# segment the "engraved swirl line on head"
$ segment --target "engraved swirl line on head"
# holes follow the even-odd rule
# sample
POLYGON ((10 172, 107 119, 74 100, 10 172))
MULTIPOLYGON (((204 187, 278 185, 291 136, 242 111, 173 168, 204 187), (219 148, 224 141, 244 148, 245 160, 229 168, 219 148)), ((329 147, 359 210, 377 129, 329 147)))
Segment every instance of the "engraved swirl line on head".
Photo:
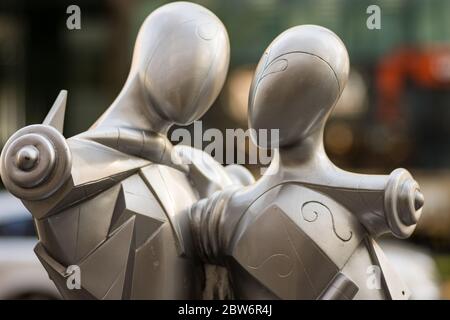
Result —
POLYGON ((335 70, 333 68, 325 59, 318 55, 310 52, 299 50, 294 50, 284 53, 283 53, 275 57, 272 60, 268 61, 267 59, 266 63, 257 80, 254 91, 256 92, 258 87, 259 87, 260 83, 267 74, 265 74, 266 70, 274 63, 278 61, 282 58, 285 60, 287 60, 283 58, 288 55, 295 54, 303 54, 311 56, 316 58, 323 62, 330 68, 334 75, 337 82, 337 87, 338 85, 339 92, 342 92, 338 77, 335 70))
POLYGON ((349 236, 345 237, 341 235, 337 232, 334 217, 332 211, 324 204, 318 201, 312 200, 313 201, 308 201, 303 203, 301 207, 301 211, 303 219, 308 222, 314 222, 318 219, 319 213, 318 211, 311 208, 314 215, 314 217, 309 219, 307 217, 305 211, 307 206, 314 204, 318 205, 325 209, 329 214, 331 218, 332 225, 332 229, 334 233, 341 241, 345 242, 350 241, 353 235, 353 231, 349 230, 349 236))

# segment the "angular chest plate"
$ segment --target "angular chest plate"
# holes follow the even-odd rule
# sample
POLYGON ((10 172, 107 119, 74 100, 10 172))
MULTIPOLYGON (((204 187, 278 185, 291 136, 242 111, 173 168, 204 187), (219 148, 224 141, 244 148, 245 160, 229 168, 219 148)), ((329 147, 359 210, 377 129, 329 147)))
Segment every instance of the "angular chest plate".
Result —
POLYGON ((283 185, 277 190, 278 194, 274 204, 282 210, 340 269, 341 269, 362 240, 365 232, 362 226, 353 214, 340 204, 332 199, 321 193, 307 188, 301 185, 291 183, 283 185))
POLYGON ((264 194, 250 206, 240 224, 238 233, 234 243, 233 257, 251 276, 255 278, 278 297, 284 299, 316 299, 344 265, 361 242, 364 231, 355 218, 343 207, 331 199, 317 192, 300 185, 292 184, 285 184, 274 188, 264 194))

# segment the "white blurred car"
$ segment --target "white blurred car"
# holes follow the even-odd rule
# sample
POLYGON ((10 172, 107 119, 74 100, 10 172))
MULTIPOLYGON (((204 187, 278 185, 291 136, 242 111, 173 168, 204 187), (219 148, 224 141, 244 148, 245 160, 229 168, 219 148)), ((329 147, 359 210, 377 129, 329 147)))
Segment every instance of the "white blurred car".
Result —
POLYGON ((4 192, 0 192, 0 299, 59 299, 60 296, 56 288, 37 258, 33 250, 37 242, 32 218, 28 211, 19 200, 8 193, 4 192))

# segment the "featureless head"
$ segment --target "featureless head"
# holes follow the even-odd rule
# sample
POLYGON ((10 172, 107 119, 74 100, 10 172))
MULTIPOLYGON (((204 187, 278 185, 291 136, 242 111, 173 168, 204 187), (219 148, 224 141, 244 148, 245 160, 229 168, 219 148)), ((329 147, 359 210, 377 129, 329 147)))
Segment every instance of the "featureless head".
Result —
MULTIPOLYGON (((340 95, 347 81, 349 69, 349 60, 347 51, 341 40, 331 31, 323 27, 312 25, 303 25, 288 29, 276 38, 266 50, 257 67, 250 91, 249 102, 249 127, 256 129, 279 129, 279 146, 281 147, 295 144, 316 131, 322 129, 327 117, 340 95)), ((265 147, 271 146, 259 141, 260 146, 265 147)))
POLYGON ((152 108, 150 115, 155 113, 168 122, 180 124, 187 124, 201 117, 210 107, 222 89, 227 73, 229 61, 229 40, 225 27, 213 13, 199 5, 186 2, 175 2, 160 7, 147 17, 139 32, 133 55, 131 74, 138 74, 145 93, 145 98, 149 100, 148 108, 152 108))

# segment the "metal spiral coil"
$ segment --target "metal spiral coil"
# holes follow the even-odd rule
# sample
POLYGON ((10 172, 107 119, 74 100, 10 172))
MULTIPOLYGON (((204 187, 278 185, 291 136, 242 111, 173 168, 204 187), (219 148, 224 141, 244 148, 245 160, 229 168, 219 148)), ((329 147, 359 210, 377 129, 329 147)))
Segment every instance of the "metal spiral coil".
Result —
POLYGON ((57 191, 70 176, 71 172, 71 153, 68 145, 64 137, 56 129, 51 126, 45 125, 30 125, 19 130, 9 138, 2 152, 0 159, 0 172, 4 185, 11 193, 20 198, 26 200, 39 200, 47 198, 57 191))
POLYGON ((385 191, 384 200, 388 225, 395 236, 399 238, 406 238, 410 236, 415 229, 418 221, 422 213, 422 209, 424 202, 424 198, 421 192, 418 184, 407 170, 403 169, 396 169, 391 174, 385 191))

